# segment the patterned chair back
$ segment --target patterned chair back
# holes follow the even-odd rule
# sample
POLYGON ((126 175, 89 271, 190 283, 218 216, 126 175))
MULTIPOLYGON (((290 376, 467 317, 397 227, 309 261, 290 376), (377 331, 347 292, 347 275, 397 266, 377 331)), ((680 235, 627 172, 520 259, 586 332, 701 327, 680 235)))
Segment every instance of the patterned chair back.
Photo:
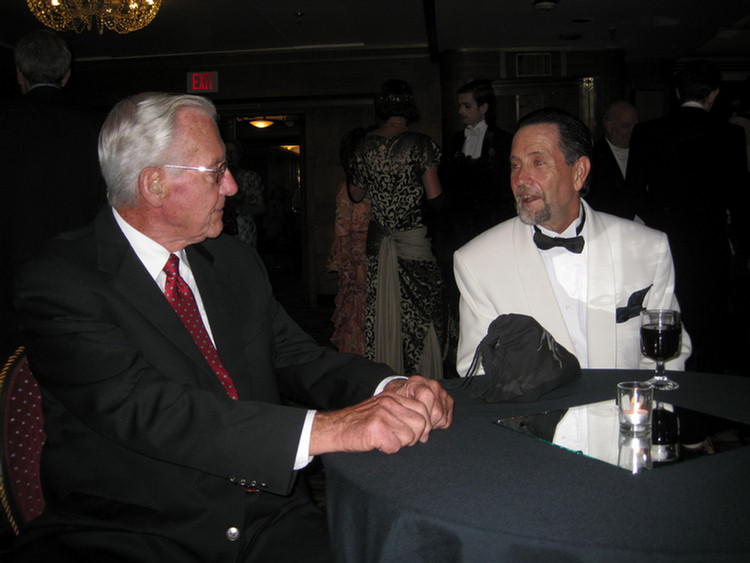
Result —
POLYGON ((45 505, 40 482, 39 470, 42 447, 46 439, 39 387, 30 370, 24 348, 19 348, 9 359, 0 373, 0 407, 2 414, 2 420, 0 424, 0 472, 0 501, 4 515, 11 530, 17 535, 25 524, 37 517, 42 511, 45 505))

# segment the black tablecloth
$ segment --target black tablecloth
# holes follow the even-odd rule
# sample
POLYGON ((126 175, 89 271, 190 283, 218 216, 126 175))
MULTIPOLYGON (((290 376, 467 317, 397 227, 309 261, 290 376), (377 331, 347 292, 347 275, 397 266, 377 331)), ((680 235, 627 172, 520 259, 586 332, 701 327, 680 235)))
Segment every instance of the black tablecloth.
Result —
MULTIPOLYGON (((353 563, 380 562, 588 562, 701 562, 750 561, 750 446, 635 474, 493 424, 498 418, 564 408, 614 398, 617 381, 649 378, 647 372, 586 370, 581 380, 547 394, 535 403, 489 404, 471 398, 465 390, 451 390, 456 399, 453 427, 432 433, 429 441, 390 456, 376 451, 363 454, 332 454, 324 456, 327 479, 327 508, 337 561, 353 563)), ((672 376, 682 386, 673 392, 657 392, 656 399, 750 424, 750 378, 678 372, 672 376)), ((447 388, 463 383, 450 379, 447 388)))

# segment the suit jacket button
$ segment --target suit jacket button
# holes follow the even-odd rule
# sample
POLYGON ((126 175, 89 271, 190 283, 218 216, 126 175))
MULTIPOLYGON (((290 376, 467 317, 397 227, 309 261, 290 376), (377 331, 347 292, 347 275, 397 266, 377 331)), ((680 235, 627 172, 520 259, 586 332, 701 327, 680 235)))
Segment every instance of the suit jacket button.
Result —
POLYGON ((240 536, 240 533, 237 527, 231 527, 226 530, 226 536, 228 540, 233 542, 238 540, 240 536))

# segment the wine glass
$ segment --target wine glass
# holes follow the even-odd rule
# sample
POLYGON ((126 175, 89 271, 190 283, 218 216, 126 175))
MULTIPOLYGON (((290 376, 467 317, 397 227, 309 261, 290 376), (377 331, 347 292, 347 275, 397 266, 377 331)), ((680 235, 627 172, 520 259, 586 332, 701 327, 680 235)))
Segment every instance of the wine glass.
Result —
POLYGON ((640 315, 641 325, 641 348, 643 355, 656 361, 656 368, 654 377, 647 381, 657 389, 662 390, 673 390, 679 387, 677 383, 669 379, 665 372, 665 362, 680 355, 681 347, 681 336, 682 330, 680 312, 673 310, 663 309, 642 311, 640 315))

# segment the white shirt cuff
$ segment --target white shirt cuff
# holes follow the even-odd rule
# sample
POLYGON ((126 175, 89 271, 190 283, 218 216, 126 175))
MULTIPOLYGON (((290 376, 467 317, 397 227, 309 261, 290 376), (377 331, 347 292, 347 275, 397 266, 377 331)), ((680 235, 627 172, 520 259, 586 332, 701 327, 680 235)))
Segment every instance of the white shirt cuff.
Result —
POLYGON ((304 468, 312 461, 313 457, 309 455, 311 433, 314 416, 317 411, 313 410, 308 410, 303 426, 293 468, 295 470, 299 470, 304 468))
MULTIPOLYGON (((301 433, 297 451, 293 468, 295 470, 300 470, 307 466, 312 461, 313 457, 309 455, 310 442, 313 420, 317 410, 308 410, 301 433)), ((401 376, 391 376, 381 381, 377 387, 373 395, 379 395, 388 383, 396 379, 408 379, 407 377, 401 376)))
POLYGON ((381 381, 374 392, 373 396, 380 394, 384 389, 387 385, 389 383, 394 380, 399 379, 408 379, 408 377, 396 375, 397 376, 391 376, 381 381))

